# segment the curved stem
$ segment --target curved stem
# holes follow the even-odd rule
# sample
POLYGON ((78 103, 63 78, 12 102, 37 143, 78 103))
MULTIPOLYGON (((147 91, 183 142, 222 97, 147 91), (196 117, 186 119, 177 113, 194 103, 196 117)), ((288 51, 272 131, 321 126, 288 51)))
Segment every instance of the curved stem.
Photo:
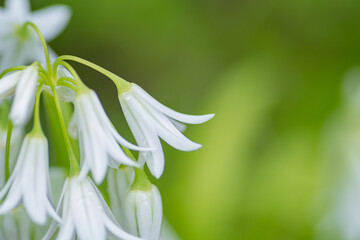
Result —
POLYGON ((55 104, 60 124, 62 132, 64 137, 66 148, 67 148, 70 162, 70 176, 72 176, 77 175, 80 171, 80 169, 73 150, 67 130, 67 129, 63 115, 59 99, 56 91, 55 86, 51 86, 53 92, 55 104))
POLYGON ((43 83, 41 83, 38 87, 35 100, 34 113, 34 123, 33 130, 31 130, 35 133, 39 133, 43 134, 43 133, 40 121, 40 98, 42 90, 43 83))
POLYGON ((59 57, 58 57, 56 61, 68 60, 77 62, 94 69, 95 70, 101 73, 109 78, 114 82, 117 87, 119 92, 126 91, 129 87, 130 89, 130 83, 122 78, 107 70, 93 63, 78 57, 69 55, 64 55, 59 57))
POLYGON ((36 32, 41 42, 44 52, 46 60, 47 68, 47 70, 50 76, 51 76, 51 65, 49 53, 47 45, 45 40, 40 30, 34 23, 30 22, 26 22, 24 25, 25 28, 28 25, 32 27, 36 32))
POLYGON ((6 75, 6 74, 11 72, 14 71, 23 70, 23 69, 27 67, 25 66, 14 66, 16 67, 11 67, 3 71, 0 75, 0 79, 6 75))
POLYGON ((13 127, 11 120, 9 123, 7 134, 6 140, 5 157, 5 181, 6 183, 9 178, 10 174, 10 146, 11 138, 13 127))
POLYGON ((82 82, 79 76, 72 66, 69 64, 63 61, 58 61, 56 60, 53 65, 53 70, 54 72, 58 71, 56 70, 59 65, 61 65, 67 69, 74 78, 73 80, 72 78, 72 83, 73 83, 77 86, 81 88, 85 87, 86 88, 85 84, 82 82))
POLYGON ((65 86, 75 91, 76 91, 76 86, 74 86, 72 82, 67 79, 66 77, 61 77, 63 78, 58 79, 57 84, 57 86, 65 86))

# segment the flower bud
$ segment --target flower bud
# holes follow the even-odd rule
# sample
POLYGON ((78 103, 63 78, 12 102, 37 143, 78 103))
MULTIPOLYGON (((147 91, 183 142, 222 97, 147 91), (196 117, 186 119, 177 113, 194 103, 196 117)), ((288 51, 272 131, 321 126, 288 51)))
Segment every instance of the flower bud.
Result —
POLYGON ((146 187, 137 185, 133 185, 132 189, 128 193, 125 200, 125 211, 127 220, 128 228, 127 230, 131 233, 137 235, 141 238, 148 240, 158 240, 160 234, 162 219, 162 205, 160 193, 155 185, 150 183, 146 187))

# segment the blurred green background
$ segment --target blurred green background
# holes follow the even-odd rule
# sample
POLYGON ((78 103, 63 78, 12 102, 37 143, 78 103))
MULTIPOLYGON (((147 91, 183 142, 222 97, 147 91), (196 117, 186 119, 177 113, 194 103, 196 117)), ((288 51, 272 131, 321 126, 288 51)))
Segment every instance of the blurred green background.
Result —
MULTIPOLYGON (((32 0, 32 8, 36 9, 55 3, 65 3, 73 8, 73 16, 67 29, 62 35, 50 44, 59 54, 71 54, 90 60, 139 85, 164 104, 181 112, 193 114, 216 113, 215 118, 201 126, 189 126, 185 134, 193 140, 203 144, 203 149, 190 153, 176 151, 165 144, 166 166, 163 177, 159 180, 152 179, 162 193, 165 215, 182 239, 319 239, 319 223, 324 216, 323 206, 330 205, 331 199, 322 197, 322 190, 327 188, 326 173, 323 168, 324 125, 341 101, 341 83, 347 71, 358 64, 360 59, 360 2, 353 0, 295 0, 291 1, 277 0, 270 1, 250 0, 80 0, 32 0)), ((74 63, 84 81, 97 91, 109 115, 121 133, 129 139, 133 139, 127 126, 116 98, 116 91, 111 82, 94 71, 74 63)))

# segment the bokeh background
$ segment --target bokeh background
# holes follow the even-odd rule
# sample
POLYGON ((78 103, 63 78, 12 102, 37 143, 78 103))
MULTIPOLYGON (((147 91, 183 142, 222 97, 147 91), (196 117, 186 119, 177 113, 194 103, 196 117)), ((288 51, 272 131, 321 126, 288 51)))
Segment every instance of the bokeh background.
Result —
MULTIPOLYGON (((182 112, 193 114, 216 113, 216 117, 206 124, 188 127, 186 135, 192 139, 203 144, 203 149, 190 153, 177 151, 164 144, 167 165, 163 176, 160 180, 152 179, 162 193, 165 216, 182 239, 277 239, 343 239, 340 224, 328 225, 324 223, 336 204, 336 188, 344 177, 341 155, 335 162, 327 159, 327 142, 332 136, 328 126, 329 118, 339 113, 343 106, 342 83, 348 71, 360 64, 360 2, 353 0, 295 0, 291 1, 277 0, 270 1, 260 0, 90 0, 32 0, 32 8, 36 9, 55 3, 65 3, 73 8, 73 16, 68 27, 62 35, 50 44, 59 54, 71 54, 93 61, 128 80, 139 84, 153 96, 168 106, 182 112)), ((120 132, 129 139, 133 139, 125 121, 116 98, 116 91, 112 83, 93 70, 74 64, 83 80, 97 91, 109 115, 120 132)), ((334 121, 336 129, 341 129, 341 121, 334 121)))

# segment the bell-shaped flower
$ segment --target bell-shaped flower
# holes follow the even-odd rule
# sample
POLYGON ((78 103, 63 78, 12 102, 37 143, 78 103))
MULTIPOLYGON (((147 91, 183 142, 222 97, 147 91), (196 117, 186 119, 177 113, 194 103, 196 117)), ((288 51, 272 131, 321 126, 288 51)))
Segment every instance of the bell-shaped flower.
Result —
POLYGON ((36 223, 42 225, 46 223, 47 216, 49 215, 58 221, 60 221, 49 199, 50 197, 50 189, 48 160, 48 143, 46 137, 40 133, 30 132, 24 139, 15 167, 10 177, 3 188, 0 193, 0 199, 6 198, 5 199, 0 206, 0 214, 6 214, 21 204, 23 204, 30 218, 36 223))
POLYGON ((126 195, 130 188, 134 180, 135 174, 134 169, 131 167, 121 165, 118 169, 113 168, 109 169, 107 177, 107 181, 108 191, 110 199, 111 208, 113 213, 115 217, 119 222, 121 226, 126 226, 125 209, 125 199, 126 195))
POLYGON ((0 8, 0 71, 10 67, 25 64, 29 62, 36 61, 44 62, 44 54, 40 42, 32 29, 28 28, 23 28, 23 24, 27 21, 35 23, 39 28, 47 41, 50 41, 59 35, 65 28, 70 18, 71 12, 67 6, 63 5, 55 5, 32 12, 31 13, 29 0, 5 0, 5 8, 0 8))
POLYGON ((131 233, 140 237, 147 240, 158 240, 160 233, 162 221, 162 205, 160 193, 155 185, 150 184, 144 188, 138 188, 136 187, 129 191, 126 197, 125 202, 125 209, 127 226, 127 230, 131 233))
POLYGON ((200 115, 196 116, 183 114, 175 111, 163 105, 152 97, 136 84, 132 83, 130 89, 127 91, 119 93, 119 97, 120 103, 127 121, 139 146, 142 147, 149 147, 154 149, 153 151, 145 152, 141 152, 139 156, 139 163, 143 163, 146 162, 152 174, 158 179, 162 174, 164 169, 164 155, 159 137, 176 149, 184 151, 191 151, 196 150, 201 147, 201 145, 190 140, 181 133, 184 127, 180 122, 191 124, 198 124, 206 122, 214 116, 214 114, 200 115))
POLYGON ((76 94, 74 103, 75 105, 75 118, 77 125, 82 161, 81 175, 85 176, 90 169, 96 183, 101 183, 106 175, 107 166, 117 167, 121 164, 132 166, 138 166, 138 164, 125 154, 125 153, 119 144, 125 147, 135 150, 145 150, 130 143, 119 134, 114 127, 107 116, 96 93, 92 90, 86 89, 86 90, 76 94))
MULTIPOLYGON (((59 205, 58 211, 61 212, 62 222, 56 239, 69 240, 74 239, 75 235, 80 240, 106 240, 108 234, 120 239, 135 240, 139 239, 139 238, 128 233, 121 229, 112 215, 110 210, 102 196, 89 177, 74 176, 67 179, 64 185, 59 205)), ((43 238, 43 240, 51 239, 57 228, 57 223, 53 222, 48 231, 43 238)))
POLYGON ((0 101, 10 96, 14 95, 14 97, 9 116, 14 125, 24 125, 32 115, 36 92, 37 88, 38 76, 38 71, 35 66, 31 65, 22 70, 11 73, 0 79, 0 101))

